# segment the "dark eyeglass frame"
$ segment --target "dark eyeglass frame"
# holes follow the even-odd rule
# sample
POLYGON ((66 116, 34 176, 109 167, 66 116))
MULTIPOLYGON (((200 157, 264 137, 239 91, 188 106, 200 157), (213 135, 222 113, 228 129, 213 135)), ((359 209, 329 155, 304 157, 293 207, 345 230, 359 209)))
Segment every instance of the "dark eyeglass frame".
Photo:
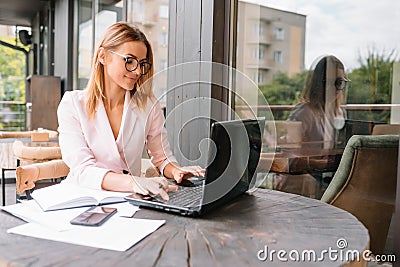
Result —
POLYGON ((107 50, 110 52, 123 58, 124 58, 125 62, 125 67, 128 72, 132 72, 135 71, 140 65, 140 69, 141 75, 146 75, 150 70, 152 65, 151 63, 146 61, 144 62, 139 62, 137 58, 132 56, 126 56, 117 52, 111 50, 107 50), (135 66, 129 70, 128 65, 131 64, 130 61, 136 62, 135 66))
POLYGON ((335 84, 336 90, 345 90, 347 86, 347 83, 352 81, 348 80, 350 79, 342 78, 338 78, 335 80, 335 84))

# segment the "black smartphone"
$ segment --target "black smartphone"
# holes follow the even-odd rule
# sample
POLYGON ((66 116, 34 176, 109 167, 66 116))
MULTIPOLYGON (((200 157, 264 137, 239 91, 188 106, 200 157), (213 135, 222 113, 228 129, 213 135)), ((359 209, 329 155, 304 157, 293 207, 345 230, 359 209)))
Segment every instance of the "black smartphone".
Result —
POLYGON ((117 212, 117 209, 108 207, 95 206, 90 208, 76 217, 70 221, 70 223, 75 225, 94 226, 100 226, 114 214, 117 212))

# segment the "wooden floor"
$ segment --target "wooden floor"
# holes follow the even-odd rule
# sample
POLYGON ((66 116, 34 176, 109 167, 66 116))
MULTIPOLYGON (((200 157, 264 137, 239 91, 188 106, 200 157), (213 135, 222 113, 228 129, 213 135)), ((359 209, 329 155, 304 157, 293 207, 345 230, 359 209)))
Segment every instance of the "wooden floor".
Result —
MULTIPOLYGON (((16 203, 15 184, 16 183, 7 183, 6 186, 6 205, 16 204, 14 203, 16 203)), ((371 262, 370 261, 367 265, 367 267, 389 267, 393 265, 389 263, 379 264, 371 262)), ((2 199, 2 193, 0 189, 0 199, 2 199)), ((7 176, 7 178, 11 178, 13 176, 7 176)))

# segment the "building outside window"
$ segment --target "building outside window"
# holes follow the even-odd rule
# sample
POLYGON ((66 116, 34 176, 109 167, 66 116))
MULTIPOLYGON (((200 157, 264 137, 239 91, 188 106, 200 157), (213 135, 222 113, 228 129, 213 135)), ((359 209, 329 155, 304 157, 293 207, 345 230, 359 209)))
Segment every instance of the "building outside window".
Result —
POLYGON ((261 60, 264 59, 264 47, 263 46, 259 46, 258 53, 259 51, 259 56, 257 57, 261 60))
POLYGON ((168 45, 168 33, 166 32, 162 32, 159 37, 159 45, 165 47, 168 45))
POLYGON ((77 65, 77 80, 76 85, 77 89, 84 89, 89 79, 90 70, 92 63, 92 56, 95 46, 107 27, 116 22, 122 20, 122 5, 123 1, 115 1, 110 5, 106 4, 107 2, 100 0, 93 0, 89 1, 85 0, 78 0, 78 33, 77 40, 78 38, 77 65))
MULTIPOLYGON (((127 18, 128 22, 135 24, 143 31, 151 44, 153 49, 154 69, 155 73, 162 71, 168 67, 168 38, 169 16, 169 0, 127 0, 127 18)), ((160 100, 164 106, 165 105, 166 79, 162 79, 158 75, 158 85, 155 93, 156 97, 161 96, 160 100)))
POLYGON ((274 33, 275 39, 278 40, 282 40, 280 41, 284 40, 284 29, 282 28, 275 28, 274 33))
POLYGON ((168 5, 165 5, 163 4, 159 6, 159 18, 166 19, 168 19, 169 13, 168 15, 169 9, 168 5))
POLYGON ((274 51, 274 62, 278 64, 282 64, 283 62, 283 55, 282 51, 274 51))

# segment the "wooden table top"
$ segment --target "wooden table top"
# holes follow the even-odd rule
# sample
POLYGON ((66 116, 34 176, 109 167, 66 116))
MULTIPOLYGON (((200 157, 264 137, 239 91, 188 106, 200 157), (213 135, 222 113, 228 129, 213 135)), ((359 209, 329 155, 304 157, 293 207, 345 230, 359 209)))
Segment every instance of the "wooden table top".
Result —
POLYGON ((335 171, 339 165, 344 149, 286 149, 276 153, 261 153, 260 162, 261 171, 264 170, 268 171, 269 166, 270 167, 270 171, 279 173, 296 174, 315 172, 335 171))
MULTIPOLYGON (((0 212, 0 266, 123 266, 265 266, 272 263, 273 266, 342 266, 346 259, 330 260, 326 253, 324 261, 296 262, 290 259, 286 262, 279 261, 275 252, 271 263, 270 257, 264 261, 258 259, 266 256, 261 251, 284 250, 288 253, 296 249, 301 255, 304 251, 313 250, 319 258, 323 250, 339 250, 337 241, 344 237, 346 246, 343 250, 356 250, 361 253, 368 247, 369 237, 367 229, 351 214, 320 201, 277 191, 259 189, 252 195, 243 195, 233 202, 199 218, 189 218, 146 209, 141 210, 134 216, 138 218, 166 219, 165 225, 127 251, 119 252, 38 239, 5 233, 8 229, 24 222, 4 212, 0 212)), ((364 266, 365 262, 351 262, 351 266, 364 266)))

